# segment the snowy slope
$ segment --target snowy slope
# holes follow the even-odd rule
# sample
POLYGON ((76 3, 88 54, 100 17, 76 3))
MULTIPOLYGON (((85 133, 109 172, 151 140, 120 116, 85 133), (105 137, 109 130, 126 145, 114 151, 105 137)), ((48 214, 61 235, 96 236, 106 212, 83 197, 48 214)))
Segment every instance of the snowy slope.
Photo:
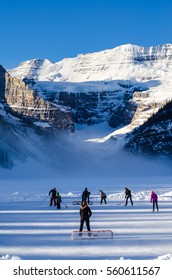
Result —
POLYGON ((172 57, 172 45, 165 45, 147 48, 128 44, 117 47, 116 48, 99 52, 85 54, 81 54, 74 58, 66 58, 59 62, 53 63, 46 59, 44 60, 35 59, 21 63, 18 67, 8 71, 13 76, 20 78, 31 78, 41 81, 48 81, 61 82, 59 81, 77 82, 110 80, 115 80, 120 79, 124 80, 129 79, 134 79, 142 81, 145 80, 164 78, 172 69, 172 65, 171 61, 172 57))

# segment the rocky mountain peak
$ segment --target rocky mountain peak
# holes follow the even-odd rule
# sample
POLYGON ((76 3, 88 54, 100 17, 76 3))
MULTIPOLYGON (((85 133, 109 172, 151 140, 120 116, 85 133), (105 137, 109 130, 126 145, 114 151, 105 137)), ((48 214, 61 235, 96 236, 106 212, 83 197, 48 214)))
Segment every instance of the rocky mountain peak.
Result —
POLYGON ((24 62, 17 67, 8 71, 12 76, 20 78, 32 78, 39 81, 52 81, 56 82, 63 81, 74 82, 97 81, 106 81, 120 79, 129 79, 134 78, 138 80, 149 80, 154 78, 161 77, 166 73, 168 73, 170 65, 166 65, 171 61, 172 55, 172 45, 170 44, 163 45, 152 47, 145 47, 127 44, 112 49, 108 49, 103 51, 91 53, 81 54, 73 58, 67 58, 55 63, 53 63, 48 60, 33 60, 24 62), (163 67, 159 67, 161 63, 163 67))
POLYGON ((43 71, 43 69, 48 67, 53 63, 49 60, 47 59, 31 59, 33 60, 28 60, 24 62, 21 62, 19 66, 18 67, 11 70, 9 70, 10 75, 20 79, 24 79, 24 78, 37 80, 41 71, 43 71), (15 74, 18 73, 17 75, 15 74))

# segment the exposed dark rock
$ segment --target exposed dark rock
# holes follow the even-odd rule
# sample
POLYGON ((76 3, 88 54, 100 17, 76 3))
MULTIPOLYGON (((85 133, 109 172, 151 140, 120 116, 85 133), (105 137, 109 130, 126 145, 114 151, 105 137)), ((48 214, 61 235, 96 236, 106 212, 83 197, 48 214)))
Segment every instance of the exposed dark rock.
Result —
POLYGON ((4 102, 5 94, 5 76, 6 72, 4 68, 0 65, 0 102, 4 102))
POLYGON ((168 103, 164 105, 161 109, 146 122, 144 124, 137 128, 126 137, 127 143, 125 146, 125 148, 133 153, 138 153, 156 155, 172 156, 172 101, 169 101, 168 103))
POLYGON ((55 128, 71 131, 74 131, 74 126, 71 115, 71 112, 69 108, 68 109, 64 107, 63 108, 45 100, 38 95, 37 92, 31 89, 28 83, 25 82, 16 78, 11 77, 1 66, 0 69, 0 99, 5 105, 5 110, 18 117, 25 118, 29 118, 33 122, 35 121, 46 122, 55 128))

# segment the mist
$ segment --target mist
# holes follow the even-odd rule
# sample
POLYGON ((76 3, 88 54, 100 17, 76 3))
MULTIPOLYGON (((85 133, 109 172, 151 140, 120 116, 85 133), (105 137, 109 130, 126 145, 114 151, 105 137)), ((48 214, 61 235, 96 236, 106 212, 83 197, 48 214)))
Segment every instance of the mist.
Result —
POLYGON ((103 143, 95 143, 84 141, 89 137, 102 134, 104 133, 99 131, 93 133, 88 130, 84 130, 71 134, 59 134, 49 137, 35 136, 34 134, 27 138, 25 145, 25 151, 28 155, 26 159, 22 161, 15 159, 13 168, 9 170, 1 168, 0 171, 2 191, 47 191, 50 187, 55 186, 59 187, 63 191, 73 191, 82 189, 86 186, 94 190, 101 186, 107 188, 114 188, 118 185, 139 184, 169 184, 172 182, 171 169, 171 160, 163 158, 154 158, 129 154, 125 151, 116 148, 116 142, 111 139, 103 143))

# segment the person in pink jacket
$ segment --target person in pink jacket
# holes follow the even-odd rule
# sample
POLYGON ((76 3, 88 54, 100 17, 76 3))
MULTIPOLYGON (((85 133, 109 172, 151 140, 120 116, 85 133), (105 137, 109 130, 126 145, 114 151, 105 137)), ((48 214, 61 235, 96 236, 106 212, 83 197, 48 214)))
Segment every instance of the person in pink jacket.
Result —
POLYGON ((151 194, 150 202, 153 203, 153 212, 155 209, 155 205, 158 212, 159 211, 158 202, 158 196, 157 195, 153 190, 151 194))

